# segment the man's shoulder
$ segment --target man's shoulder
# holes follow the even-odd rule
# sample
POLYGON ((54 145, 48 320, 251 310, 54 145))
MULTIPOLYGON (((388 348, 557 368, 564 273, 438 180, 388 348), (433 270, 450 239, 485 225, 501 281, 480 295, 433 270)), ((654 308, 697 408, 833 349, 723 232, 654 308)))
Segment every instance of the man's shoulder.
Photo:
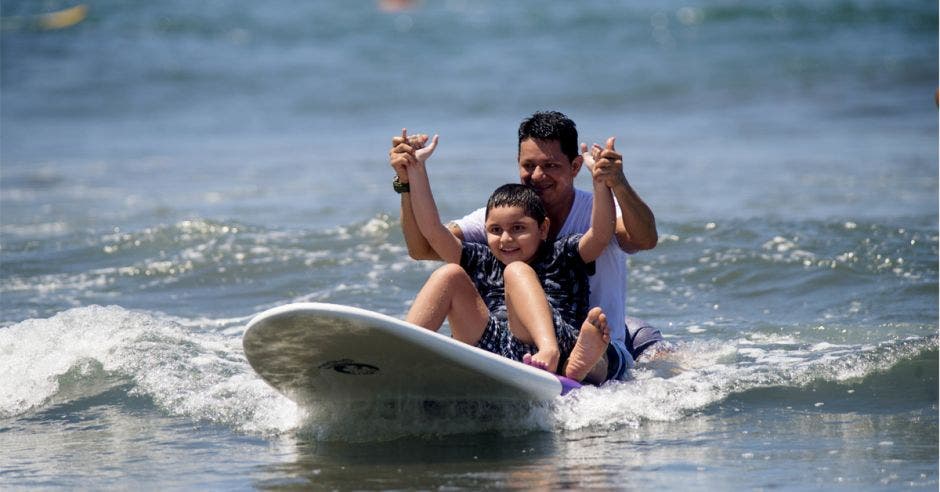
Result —
POLYGON ((452 221, 448 223, 448 227, 453 233, 455 228, 460 232, 460 237, 464 242, 478 243, 485 242, 485 208, 479 208, 469 213, 463 217, 452 221))
POLYGON ((593 194, 583 190, 575 188, 575 197, 562 229, 559 235, 568 235, 576 233, 584 233, 590 226, 592 206, 593 206, 593 194))
POLYGON ((575 201, 576 205, 579 201, 593 201, 593 194, 592 192, 575 187, 574 189, 575 193, 575 201))
MULTIPOLYGON (((589 214, 593 204, 593 192, 575 188, 575 200, 572 208, 582 210, 587 209, 589 214)), ((615 212, 618 217, 621 215, 621 211, 619 203, 614 199, 615 212)))

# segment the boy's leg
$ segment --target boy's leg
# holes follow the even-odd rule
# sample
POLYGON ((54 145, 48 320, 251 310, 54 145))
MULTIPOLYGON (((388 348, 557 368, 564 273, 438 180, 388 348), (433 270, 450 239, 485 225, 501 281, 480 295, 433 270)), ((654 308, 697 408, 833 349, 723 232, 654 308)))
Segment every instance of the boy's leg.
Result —
POLYGON ((593 384, 599 384, 605 381, 608 367, 604 356, 610 342, 610 332, 605 315, 598 306, 590 310, 582 326, 576 343, 564 367, 564 376, 575 380, 593 384))
POLYGON ((466 272, 457 264, 447 264, 434 272, 419 292, 406 318, 407 322, 435 331, 439 330, 445 319, 449 320, 453 338, 474 346, 479 340, 489 320, 489 311, 466 272))
POLYGON ((506 266, 504 273, 505 293, 510 330, 515 338, 529 345, 535 345, 538 349, 536 353, 524 359, 525 362, 554 373, 558 367, 560 355, 551 309, 544 291, 535 272, 528 264, 521 262, 514 262, 506 266))

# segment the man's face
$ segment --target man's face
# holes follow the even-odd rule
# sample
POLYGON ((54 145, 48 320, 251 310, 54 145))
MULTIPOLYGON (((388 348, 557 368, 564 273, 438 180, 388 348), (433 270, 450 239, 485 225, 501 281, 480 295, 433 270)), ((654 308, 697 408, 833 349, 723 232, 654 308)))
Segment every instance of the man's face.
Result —
POLYGON ((552 208, 570 201, 574 193, 574 180, 580 170, 582 159, 579 155, 572 163, 562 152, 559 140, 543 140, 527 139, 521 142, 519 149, 519 169, 521 182, 535 189, 547 208, 552 208))

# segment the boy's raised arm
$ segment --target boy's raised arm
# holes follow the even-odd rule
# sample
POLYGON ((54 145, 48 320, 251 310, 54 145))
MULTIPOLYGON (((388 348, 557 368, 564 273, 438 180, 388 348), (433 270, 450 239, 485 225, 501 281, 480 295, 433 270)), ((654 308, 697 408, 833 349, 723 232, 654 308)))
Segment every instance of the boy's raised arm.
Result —
MULTIPOLYGON (((592 262, 598 258, 611 241, 615 233, 616 221, 616 214, 612 192, 608 182, 610 178, 593 165, 594 159, 584 159, 592 174, 593 190, 594 188, 591 226, 579 242, 579 254, 584 262, 592 262)), ((595 145, 591 152, 593 158, 599 151, 599 147, 595 145)), ((582 150, 586 150, 586 146, 582 145, 582 150)))
MULTIPOLYGON (((400 194, 400 218, 402 231, 409 254, 414 260, 441 260, 418 228, 412 207, 410 193, 406 191, 400 194)), ((427 135, 422 134, 409 136, 403 127, 401 136, 392 137, 392 147, 389 152, 389 163, 394 170, 400 183, 408 184, 407 167, 415 162, 415 152, 425 146, 429 139, 427 135)))
POLYGON ((459 263, 462 252, 462 243, 441 222, 438 210, 431 189, 425 165, 425 161, 430 157, 439 142, 436 134, 428 146, 415 152, 416 163, 407 166, 410 190, 411 207, 419 229, 433 249, 442 260, 451 263, 459 263))

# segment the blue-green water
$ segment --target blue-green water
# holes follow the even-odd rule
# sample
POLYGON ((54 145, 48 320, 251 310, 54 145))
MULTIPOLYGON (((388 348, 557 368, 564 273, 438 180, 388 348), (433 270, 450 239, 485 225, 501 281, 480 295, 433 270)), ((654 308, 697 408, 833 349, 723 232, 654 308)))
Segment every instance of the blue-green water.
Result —
POLYGON ((88 2, 88 18, 73 27, 48 32, 35 28, 35 14, 72 4, 7 1, 0 5, 0 336, 0 486, 66 488, 538 488, 797 489, 938 487, 938 234, 937 5, 926 1, 628 2, 479 2, 421 1, 409 10, 388 12, 373 2, 88 2), (539 109, 559 109, 574 118, 587 143, 615 135, 631 182, 656 213, 661 239, 657 249, 631 256, 627 311, 663 329, 672 351, 640 364, 628 382, 587 389, 554 404, 511 415, 378 413, 351 426, 319 410, 299 408, 259 381, 245 361, 240 341, 247 319, 263 309, 293 301, 339 302, 400 316, 435 265, 409 260, 400 234, 386 153, 391 137, 403 127, 442 135, 431 172, 443 215, 452 218, 480 205, 496 185, 515 180, 515 129, 521 119, 539 109))

